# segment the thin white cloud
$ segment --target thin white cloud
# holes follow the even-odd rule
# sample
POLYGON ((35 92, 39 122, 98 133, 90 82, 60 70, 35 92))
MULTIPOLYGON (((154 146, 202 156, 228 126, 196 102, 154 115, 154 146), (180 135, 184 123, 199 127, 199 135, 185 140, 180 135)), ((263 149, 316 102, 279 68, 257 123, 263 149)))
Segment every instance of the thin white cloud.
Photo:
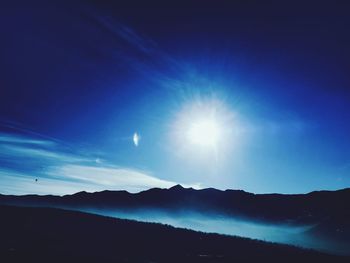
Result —
POLYGON ((29 136, 22 136, 10 135, 0 137, 0 193, 5 194, 70 194, 81 191, 85 191, 92 192, 106 190, 126 190, 130 192, 136 192, 155 187, 167 188, 177 184, 174 182, 163 180, 153 176, 150 172, 138 170, 133 168, 119 167, 109 165, 107 161, 101 162, 98 157, 91 158, 87 158, 76 153, 66 152, 56 143, 48 141, 34 139, 29 136))
POLYGON ((28 138, 21 136, 17 135, 15 136, 10 134, 4 133, 0 133, 0 143, 6 143, 25 144, 29 144, 45 146, 53 146, 55 143, 51 141, 47 140, 34 139, 28 138))
POLYGON ((77 156, 72 154, 56 151, 55 153, 54 149, 46 149, 36 148, 24 145, 1 145, 2 155, 7 155, 22 158, 39 158, 50 159, 55 161, 66 162, 83 162, 92 161, 92 159, 85 158, 80 156, 77 156))
POLYGON ((72 194, 81 191, 85 191, 90 192, 106 190, 91 184, 87 184, 82 182, 69 182, 64 180, 58 179, 29 176, 19 173, 8 171, 0 171, 0 186, 1 184, 0 192, 1 194, 22 195, 28 194, 53 195, 59 195, 72 194), (37 181, 34 179, 38 179, 37 181))
POLYGON ((137 50, 146 54, 154 53, 156 51, 157 47, 157 46, 154 41, 143 36, 142 36, 129 27, 116 21, 109 17, 95 16, 96 21, 106 29, 110 31, 113 35, 124 40, 125 41, 130 45, 137 49, 137 50))
POLYGON ((109 189, 128 190, 126 191, 135 192, 154 187, 167 188, 177 184, 173 182, 159 179, 145 172, 129 168, 107 167, 101 167, 69 164, 58 167, 55 167, 46 173, 54 178, 59 178, 69 180, 74 180, 94 185, 100 188, 109 189))

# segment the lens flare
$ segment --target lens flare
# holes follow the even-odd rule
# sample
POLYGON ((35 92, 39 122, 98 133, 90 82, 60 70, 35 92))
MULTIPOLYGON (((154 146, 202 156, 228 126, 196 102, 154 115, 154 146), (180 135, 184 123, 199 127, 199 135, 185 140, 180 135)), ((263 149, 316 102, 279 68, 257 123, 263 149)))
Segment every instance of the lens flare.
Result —
POLYGON ((135 132, 133 136, 133 142, 136 147, 139 145, 140 137, 138 134, 138 133, 135 132))

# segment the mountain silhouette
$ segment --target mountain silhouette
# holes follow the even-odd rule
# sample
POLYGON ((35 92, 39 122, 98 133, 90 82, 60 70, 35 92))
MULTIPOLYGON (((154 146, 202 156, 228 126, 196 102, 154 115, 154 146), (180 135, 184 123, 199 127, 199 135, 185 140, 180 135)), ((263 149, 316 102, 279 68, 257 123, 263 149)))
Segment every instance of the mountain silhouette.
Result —
POLYGON ((63 207, 69 208, 80 207, 103 208, 109 209, 118 208, 130 209, 137 208, 149 208, 160 209, 169 211, 188 210, 206 214, 221 214, 229 216, 239 216, 259 220, 275 222, 302 223, 317 223, 330 217, 334 220, 348 218, 350 214, 350 203, 346 201, 350 199, 350 189, 346 189, 335 191, 318 191, 305 194, 296 194, 292 195, 278 194, 254 194, 239 190, 227 190, 223 191, 212 188, 197 190, 190 188, 184 188, 180 184, 167 189, 154 188, 134 194, 124 191, 106 191, 91 193, 81 192, 71 195, 59 196, 45 195, 47 196, 31 195, 18 196, 8 195, 0 195, 0 204, 63 207))
POLYGON ((228 218, 235 218, 271 224, 280 224, 296 226, 310 225, 306 233, 312 237, 335 241, 345 246, 350 247, 350 201, 350 189, 345 189, 334 191, 317 191, 306 194, 254 194, 239 190, 220 190, 212 188, 197 190, 176 185, 168 189, 154 188, 134 194, 126 191, 105 191, 92 193, 80 192, 71 195, 59 196, 48 195, 44 196, 34 195, 15 196, 9 195, 0 195, 0 204, 22 206, 52 207, 84 211, 103 211, 114 211, 118 210, 124 212, 141 210, 148 211, 160 211, 169 215, 181 213, 196 213, 210 217, 219 215, 228 218))

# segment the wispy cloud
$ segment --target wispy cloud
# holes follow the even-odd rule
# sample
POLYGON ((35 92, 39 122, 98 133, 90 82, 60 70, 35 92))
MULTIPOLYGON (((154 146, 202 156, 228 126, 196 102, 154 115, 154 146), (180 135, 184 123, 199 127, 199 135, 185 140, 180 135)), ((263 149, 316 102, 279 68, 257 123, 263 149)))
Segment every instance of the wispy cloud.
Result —
POLYGON ((80 154, 65 151, 58 143, 29 136, 4 133, 0 133, 0 193, 13 194, 69 194, 80 191, 122 190, 127 190, 133 192, 144 190, 153 187, 170 187, 176 183, 159 179, 151 174, 150 172, 127 167, 118 167, 101 161, 98 157, 87 157, 80 154))
POLYGON ((4 155, 11 156, 19 158, 31 158, 33 159, 38 158, 56 161, 63 162, 88 162, 93 160, 84 157, 62 152, 52 151, 55 149, 43 149, 39 148, 31 147, 27 145, 0 145, 0 149, 1 151, 0 155, 4 155))
POLYGON ((15 136, 10 134, 0 134, 0 143, 4 143, 11 144, 9 143, 18 144, 30 144, 46 146, 51 146, 55 143, 54 142, 46 140, 38 139, 30 139, 19 135, 15 136))
POLYGON ((138 191, 154 187, 168 188, 176 183, 172 182, 159 179, 151 175, 147 172, 129 168, 121 167, 102 167, 82 165, 65 165, 51 169, 48 173, 50 175, 54 178, 65 178, 69 180, 91 184, 107 189, 126 189, 132 192, 138 191))
POLYGON ((139 51, 145 53, 150 54, 156 52, 157 46, 155 42, 139 34, 135 31, 129 27, 119 22, 114 20, 110 17, 95 16, 96 21, 102 26, 110 32, 116 36, 122 39, 135 48, 139 51))
POLYGON ((49 194, 58 195, 62 195, 75 193, 81 191, 87 191, 92 192, 100 190, 105 190, 97 187, 91 184, 85 184, 81 182, 71 182, 60 179, 56 179, 40 177, 37 181, 34 175, 30 175, 22 174, 14 171, 4 170, 0 170, 0 186, 1 184, 0 193, 3 194, 14 194, 18 195, 29 194, 40 194, 45 195, 49 194))
POLYGON ((145 35, 141 34, 131 27, 111 17, 103 15, 97 15, 91 12, 90 15, 98 26, 108 33, 111 40, 108 46, 104 46, 102 51, 103 53, 108 52, 110 56, 115 57, 117 62, 123 61, 126 65, 135 70, 146 78, 158 83, 162 85, 165 80, 178 80, 178 76, 184 74, 183 65, 176 59, 160 48, 156 41, 145 35), (176 73, 176 77, 173 77, 173 73, 176 73))

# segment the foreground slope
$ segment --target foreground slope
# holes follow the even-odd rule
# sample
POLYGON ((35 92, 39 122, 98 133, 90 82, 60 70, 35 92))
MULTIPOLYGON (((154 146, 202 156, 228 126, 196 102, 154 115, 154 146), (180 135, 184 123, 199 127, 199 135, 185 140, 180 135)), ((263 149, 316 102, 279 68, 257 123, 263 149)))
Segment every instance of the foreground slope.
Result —
POLYGON ((78 212, 49 208, 39 208, 0 206, 0 262, 235 262, 260 262, 348 262, 349 258, 334 256, 288 246, 262 242, 253 240, 212 234, 208 234, 156 224, 116 219, 78 212))
MULTIPOLYGON (((105 191, 93 193, 80 192, 72 195, 60 196, 40 196, 34 195, 20 196, 0 195, 0 204, 24 206, 43 206, 95 212, 104 215, 111 215, 115 212, 120 211, 128 213, 142 210, 152 212, 156 211, 168 214, 171 217, 179 213, 188 214, 193 212, 203 214, 210 218, 219 215, 229 218, 241 218, 245 220, 277 225, 302 226, 313 226, 305 234, 312 239, 336 245, 332 249, 334 253, 350 255, 350 201, 350 188, 336 191, 321 191, 294 195, 272 194, 254 194, 236 190, 229 190, 223 191, 211 188, 198 190, 177 185, 169 189, 154 188, 139 193, 133 194, 123 191, 105 191)), ((326 248, 331 246, 325 244, 326 248)))

